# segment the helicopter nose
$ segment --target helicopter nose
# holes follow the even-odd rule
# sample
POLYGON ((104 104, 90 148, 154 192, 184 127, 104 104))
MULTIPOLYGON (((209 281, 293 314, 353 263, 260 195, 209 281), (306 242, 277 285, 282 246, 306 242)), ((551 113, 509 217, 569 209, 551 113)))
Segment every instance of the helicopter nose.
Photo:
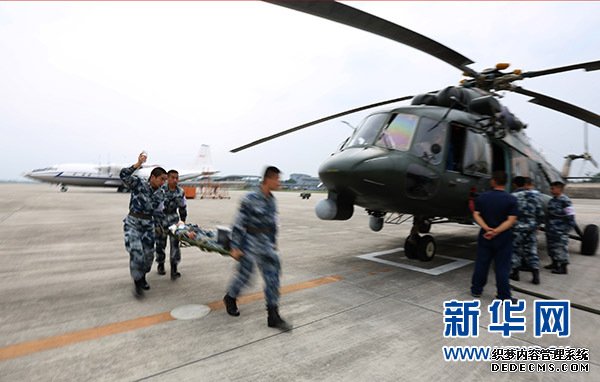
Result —
POLYGON ((335 190, 350 189, 358 191, 363 188, 365 184, 384 186, 382 180, 385 170, 390 168, 385 164, 389 161, 384 150, 376 147, 365 148, 347 149, 341 152, 335 154, 325 161, 319 168, 319 176, 326 187, 330 190, 335 190))

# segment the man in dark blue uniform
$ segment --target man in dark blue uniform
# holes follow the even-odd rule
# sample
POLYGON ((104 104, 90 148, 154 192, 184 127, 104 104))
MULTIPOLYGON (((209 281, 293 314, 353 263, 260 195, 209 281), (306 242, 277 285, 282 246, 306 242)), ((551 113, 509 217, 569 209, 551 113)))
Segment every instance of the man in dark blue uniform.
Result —
POLYGON ((155 236, 155 215, 162 214, 164 197, 164 191, 161 187, 167 178, 166 171, 161 167, 154 168, 148 181, 144 180, 133 174, 147 160, 147 156, 144 152, 139 155, 138 160, 134 165, 121 170, 120 177, 123 182, 131 191, 128 215, 124 218, 124 232, 125 246, 130 256, 130 274, 134 281, 134 295, 139 298, 143 297, 144 291, 150 289, 145 277, 150 270, 154 258, 155 236))
POLYGON ((482 194, 475 200, 475 210, 472 215, 474 219, 481 228, 478 238, 477 253, 471 288, 471 294, 475 297, 480 297, 487 280, 490 263, 494 259, 497 290, 497 299, 512 299, 510 290, 509 277, 511 271, 512 251, 512 243, 513 239, 511 228, 516 222, 518 214, 518 205, 516 197, 504 191, 507 178, 506 173, 499 171, 493 173, 491 184, 492 190, 482 194))
POLYGON ((265 171, 262 183, 259 189, 249 193, 242 199, 240 208, 232 231, 231 256, 239 262, 236 274, 230 284, 223 300, 228 314, 234 316, 240 316, 236 300, 241 291, 248 283, 256 264, 261 271, 265 285, 264 290, 268 314, 267 326, 289 331, 293 327, 281 318, 278 311, 280 279, 279 278, 281 269, 276 240, 277 230, 277 210, 275 200, 272 192, 280 187, 280 170, 275 167, 270 166, 265 171))

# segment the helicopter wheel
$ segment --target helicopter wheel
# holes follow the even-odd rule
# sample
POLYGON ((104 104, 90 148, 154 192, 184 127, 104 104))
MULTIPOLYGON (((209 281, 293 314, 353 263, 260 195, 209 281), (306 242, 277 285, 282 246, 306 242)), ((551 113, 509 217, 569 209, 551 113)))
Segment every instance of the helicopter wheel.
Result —
POLYGON ((416 241, 412 240, 411 240, 410 236, 406 238, 404 245, 404 250, 405 256, 409 259, 417 259, 418 241, 419 243, 420 239, 419 237, 416 241))
POLYGON ((587 225, 584 230, 582 237, 581 254, 591 256, 595 254, 598 247, 599 237, 599 230, 597 225, 587 225))
POLYGON ((430 261, 434 258, 436 251, 436 244, 434 238, 430 235, 426 235, 419 238, 417 245, 417 249, 416 253, 418 259, 425 262, 430 261))
POLYGON ((62 192, 66 192, 68 189, 68 187, 64 185, 61 185, 60 191, 62 192))

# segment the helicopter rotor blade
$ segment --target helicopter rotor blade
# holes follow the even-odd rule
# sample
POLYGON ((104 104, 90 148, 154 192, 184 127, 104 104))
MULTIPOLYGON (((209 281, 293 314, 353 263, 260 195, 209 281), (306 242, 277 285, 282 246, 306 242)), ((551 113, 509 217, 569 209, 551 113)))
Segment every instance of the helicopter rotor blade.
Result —
POLYGON ((265 142, 317 124, 346 115, 365 110, 372 108, 406 100, 413 98, 415 96, 405 96, 403 97, 397 98, 375 103, 341 112, 291 128, 269 136, 257 140, 239 147, 230 150, 230 152, 235 153, 265 142))
POLYGON ((580 69, 584 69, 587 71, 591 71, 600 70, 600 60, 595 61, 565 66, 553 68, 537 71, 530 71, 522 73, 520 77, 527 78, 531 78, 546 75, 558 73, 568 71, 580 69))
POLYGON ((511 90, 518 93, 532 97, 534 97, 528 101, 536 104, 561 112, 597 126, 600 127, 600 116, 597 114, 568 103, 542 94, 527 90, 521 87, 515 86, 511 90))
POLYGON ((473 61, 457 52, 425 36, 391 22, 344 4, 329 0, 310 1, 266 0, 266 2, 296 10, 372 33, 412 47, 435 57, 461 70, 471 77, 478 77, 479 73, 465 65, 473 64, 473 61))

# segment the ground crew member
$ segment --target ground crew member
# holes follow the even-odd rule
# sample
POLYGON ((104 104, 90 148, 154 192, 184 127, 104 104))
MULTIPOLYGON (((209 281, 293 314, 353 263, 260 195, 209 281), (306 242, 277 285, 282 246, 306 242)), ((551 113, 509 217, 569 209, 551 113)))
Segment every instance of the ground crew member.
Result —
POLYGON ((239 261, 236 274, 231 281, 223 300, 228 314, 234 316, 239 316, 239 311, 236 303, 236 299, 240 292, 248 283, 256 263, 261 272, 265 283, 264 291, 268 314, 268 326, 284 330, 289 330, 293 327, 281 318, 278 311, 280 279, 279 278, 281 270, 276 241, 277 229, 277 211, 275 198, 271 192, 278 189, 280 185, 280 170, 271 166, 266 169, 259 190, 249 193, 242 199, 240 208, 232 231, 231 256, 239 261))
POLYGON ((532 284, 540 284, 539 273, 539 257, 537 251, 537 238, 536 234, 539 223, 541 223, 544 214, 543 205, 539 192, 533 189, 533 185, 531 179, 527 177, 518 176, 513 180, 516 188, 513 194, 517 199, 519 213, 516 224, 512 228, 513 238, 512 272, 510 277, 512 280, 519 281, 519 270, 524 270, 531 271, 533 276, 532 284))
POLYGON ((131 191, 129 207, 129 213, 124 220, 124 234, 125 246, 130 256, 130 273, 134 281, 134 295, 139 298, 143 297, 144 291, 150 289, 145 277, 150 270, 154 259, 155 233, 155 227, 154 216, 163 210, 164 191, 161 187, 167 178, 166 171, 161 167, 157 167, 152 170, 149 180, 146 181, 133 174, 135 170, 139 169, 148 157, 144 152, 139 155, 138 160, 133 166, 121 170, 120 177, 123 182, 131 191))
POLYGON ((511 228, 517 220, 518 210, 517 199, 505 191, 505 186, 507 179, 506 173, 502 171, 495 171, 490 182, 493 190, 481 194, 475 201, 475 210, 472 215, 474 219, 481 228, 478 236, 477 253, 474 272, 472 278, 471 293, 473 297, 480 297, 487 280, 490 263, 494 259, 497 290, 496 298, 512 300, 509 283, 509 275, 511 271, 512 255, 512 235, 511 228))
MULTIPOLYGON (((165 252, 168 234, 168 227, 174 224, 181 222, 185 223, 187 216, 187 205, 184 190, 178 186, 179 178, 179 173, 173 169, 168 171, 167 176, 167 184, 163 186, 165 194, 163 216, 159 219, 158 223, 160 227, 156 238, 156 252, 157 272, 160 275, 166 275, 164 264, 166 255, 165 252)), ((170 236, 170 274, 171 280, 175 280, 182 275, 178 271, 178 267, 181 257, 181 252, 179 246, 179 241, 175 236, 170 236)))
POLYGON ((548 253, 553 262, 544 268, 552 269, 552 273, 559 274, 567 274, 567 264, 569 264, 568 242, 570 229, 575 226, 575 212, 571 201, 567 196, 563 194, 565 184, 560 181, 551 182, 551 193, 554 197, 548 202, 547 211, 547 222, 546 233, 548 253))

